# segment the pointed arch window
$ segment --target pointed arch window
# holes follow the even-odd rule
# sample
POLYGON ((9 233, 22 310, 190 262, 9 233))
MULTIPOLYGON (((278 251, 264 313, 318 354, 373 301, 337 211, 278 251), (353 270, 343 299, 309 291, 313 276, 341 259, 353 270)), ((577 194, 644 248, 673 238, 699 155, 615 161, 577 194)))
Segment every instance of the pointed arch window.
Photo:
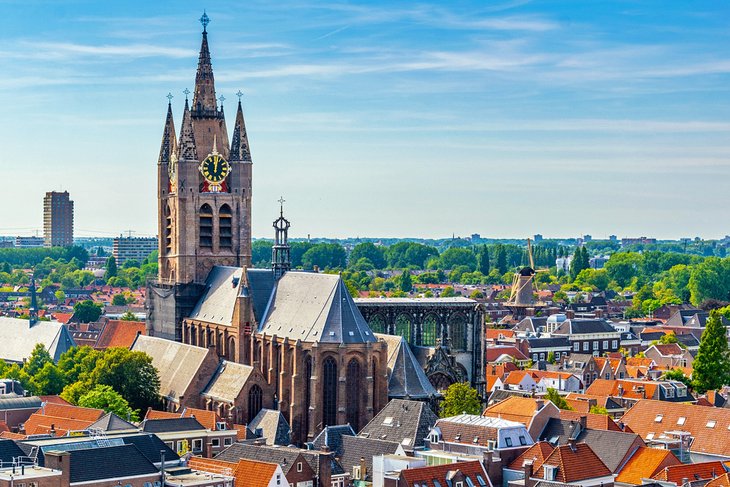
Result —
POLYGON ((254 384, 249 391, 248 396, 248 422, 250 423, 260 411, 262 409, 263 399, 263 392, 260 386, 254 384))
POLYGON ((206 203, 201 206, 199 214, 199 242, 201 247, 211 248, 213 240, 213 211, 210 205, 206 203))
POLYGON ((172 217, 171 210, 169 204, 167 204, 164 211, 165 217, 165 254, 170 254, 172 251, 172 217))
POLYGON ((395 334, 403 337, 407 341, 405 342, 411 343, 411 320, 406 314, 401 314, 396 318, 395 327, 395 334))
POLYGON ((337 390, 338 386, 337 365, 335 359, 331 357, 327 357, 323 363, 323 426, 337 425, 337 390))
POLYGON ((230 206, 226 204, 220 207, 218 219, 219 223, 219 245, 221 248, 230 249, 232 248, 232 212, 230 206))
POLYGON ((437 337, 438 325, 437 318, 433 315, 428 315, 425 319, 422 325, 421 334, 421 346, 435 346, 437 337))
POLYGON ((455 314, 450 317, 448 321, 448 326, 449 336, 451 339, 451 347, 455 350, 467 350, 467 325, 465 317, 460 314, 455 314))
POLYGON ((362 393, 361 386, 361 369, 359 361, 353 357, 349 362, 347 366, 346 386, 347 390, 346 400, 347 400, 346 408, 347 416, 347 421, 355 431, 359 431, 360 407, 360 397, 362 393))
POLYGON ((381 315, 376 314, 371 317, 369 324, 371 330, 375 333, 387 333, 385 321, 381 315))
POLYGON ((308 355, 305 359, 304 391, 305 397, 304 419, 303 423, 304 429, 302 438, 306 438, 309 432, 309 411, 311 404, 311 389, 312 367, 312 359, 308 355))

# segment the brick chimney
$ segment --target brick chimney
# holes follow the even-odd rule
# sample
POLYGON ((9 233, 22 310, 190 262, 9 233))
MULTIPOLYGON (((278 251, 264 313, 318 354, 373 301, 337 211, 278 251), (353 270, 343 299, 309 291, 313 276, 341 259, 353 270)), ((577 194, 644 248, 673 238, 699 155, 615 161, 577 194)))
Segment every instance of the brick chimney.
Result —
POLYGON ((501 457, 495 455, 495 453, 491 451, 484 451, 483 456, 482 463, 494 486, 502 485, 502 461, 501 457))
POLYGON ((536 481, 532 480, 533 472, 533 462, 530 460, 525 461, 523 466, 524 480, 524 487, 533 487, 536 481))
POLYGON ((332 473, 332 465, 333 453, 329 451, 329 448, 325 446, 322 450, 318 455, 319 477, 319 487, 331 487, 332 473))
POLYGON ((587 416, 585 415, 581 415, 579 419, 581 430, 583 430, 587 429, 587 416))
POLYGON ((68 487, 70 484, 70 453, 63 451, 48 451, 44 453, 45 463, 45 467, 61 471, 62 473, 60 481, 60 487, 68 487))
POLYGON ((202 455, 206 458, 213 458, 213 446, 212 442, 206 442, 204 446, 204 455, 202 455))

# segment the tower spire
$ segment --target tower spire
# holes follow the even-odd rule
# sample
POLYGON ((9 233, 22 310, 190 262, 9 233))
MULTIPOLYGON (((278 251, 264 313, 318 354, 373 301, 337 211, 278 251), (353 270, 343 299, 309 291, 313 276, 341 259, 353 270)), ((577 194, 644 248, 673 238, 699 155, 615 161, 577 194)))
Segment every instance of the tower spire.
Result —
POLYGON ((178 153, 180 159, 192 161, 193 160, 197 161, 198 159, 194 134, 191 115, 187 98, 186 99, 180 135, 180 145, 178 153))
POLYGON ((239 99, 234 129, 232 139, 229 160, 233 162, 252 162, 250 151, 242 108, 241 100, 242 92, 238 92, 239 99))
POLYGON ((38 322, 38 310, 36 290, 34 274, 31 278, 31 284, 30 288, 31 294, 31 300, 29 308, 29 321, 31 327, 38 322))
POLYGON ((176 133, 174 125, 174 121, 172 112, 171 103, 172 95, 168 93, 168 104, 167 115, 165 123, 160 151, 158 161, 159 164, 165 163, 169 163, 172 155, 175 150, 177 144, 176 133))
POLYGON ((207 36, 207 26, 210 20, 205 11, 200 21, 203 26, 202 39, 200 51, 192 106, 192 110, 196 116, 215 116, 217 113, 217 108, 213 72, 207 36))

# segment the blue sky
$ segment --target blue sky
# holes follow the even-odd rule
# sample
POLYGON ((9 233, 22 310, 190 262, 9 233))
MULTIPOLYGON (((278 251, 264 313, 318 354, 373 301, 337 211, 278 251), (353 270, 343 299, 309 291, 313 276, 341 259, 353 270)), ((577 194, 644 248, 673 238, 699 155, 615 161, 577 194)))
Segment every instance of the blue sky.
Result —
POLYGON ((156 230, 156 163, 169 91, 174 95, 173 108, 179 128, 185 88, 193 88, 201 28, 197 20, 205 7, 211 20, 208 30, 218 94, 223 94, 231 131, 237 90, 242 90, 254 165, 253 236, 269 236, 279 196, 284 195, 294 236, 364 236, 439 237, 477 233, 491 237, 607 235, 716 238, 729 233, 730 169, 730 3, 713 1, 570 1, 338 2, 284 1, 210 2, 121 2, 0 0, 6 24, 0 33, 0 125, 4 204, 0 209, 0 234, 29 234, 42 226, 42 194, 51 189, 67 189, 76 203, 77 236, 111 235, 130 229, 143 236, 156 230))

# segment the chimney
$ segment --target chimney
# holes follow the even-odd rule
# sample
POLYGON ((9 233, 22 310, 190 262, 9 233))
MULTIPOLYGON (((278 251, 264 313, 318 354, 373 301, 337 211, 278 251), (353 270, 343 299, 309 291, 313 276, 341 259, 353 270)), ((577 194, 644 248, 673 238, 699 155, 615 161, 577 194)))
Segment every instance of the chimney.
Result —
POLYGON ((212 442, 206 442, 204 448, 204 457, 207 458, 213 458, 213 446, 212 442))
POLYGON ((319 453, 318 458, 319 473, 318 477, 319 487, 331 487, 332 479, 332 459, 334 454, 328 451, 319 453))
POLYGON ((45 467, 48 468, 61 471, 62 475, 61 476, 60 487, 68 487, 70 484, 70 453, 63 451, 46 451, 44 454, 45 467))
POLYGON ((495 455, 495 453, 491 451, 484 451, 482 463, 489 477, 492 481, 493 485, 502 485, 502 461, 500 457, 495 455))
POLYGON ((537 410, 541 410, 544 406, 544 400, 540 399, 536 399, 535 402, 537 410))
POLYGON ((534 483, 532 479, 533 473, 533 462, 530 460, 526 460, 523 465, 524 483, 524 487, 532 487, 534 483))
POLYGON ((579 419, 581 430, 583 430, 587 429, 587 416, 585 415, 581 415, 579 419))

